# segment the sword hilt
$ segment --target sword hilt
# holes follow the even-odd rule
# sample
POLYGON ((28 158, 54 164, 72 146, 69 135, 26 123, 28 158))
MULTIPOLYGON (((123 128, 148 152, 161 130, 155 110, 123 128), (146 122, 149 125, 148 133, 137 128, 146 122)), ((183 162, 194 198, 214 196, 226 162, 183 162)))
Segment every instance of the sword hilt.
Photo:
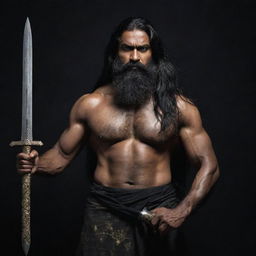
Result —
MULTIPOLYGON (((25 140, 23 141, 13 141, 9 144, 11 147, 16 146, 25 146, 23 147, 30 146, 43 146, 43 143, 40 141, 33 141, 29 140, 25 140)), ((23 153, 27 153, 27 152, 25 152, 23 153)), ((28 154, 29 153, 31 152, 28 152, 28 154)))
MULTIPOLYGON (((31 175, 32 174, 28 173, 22 176, 22 203, 21 201, 22 207, 22 244, 23 250, 26 256, 28 255, 28 252, 30 247, 31 241, 30 220, 30 201, 31 181, 31 175)), ((16 146, 22 146, 22 152, 28 154, 30 154, 31 150, 31 146, 41 146, 44 144, 40 141, 34 141, 26 140, 24 141, 12 141, 10 144, 11 147, 16 146)))
POLYGON ((150 222, 151 222, 152 218, 153 220, 154 214, 149 211, 145 208, 143 208, 143 209, 140 213, 140 218, 145 221, 150 222))

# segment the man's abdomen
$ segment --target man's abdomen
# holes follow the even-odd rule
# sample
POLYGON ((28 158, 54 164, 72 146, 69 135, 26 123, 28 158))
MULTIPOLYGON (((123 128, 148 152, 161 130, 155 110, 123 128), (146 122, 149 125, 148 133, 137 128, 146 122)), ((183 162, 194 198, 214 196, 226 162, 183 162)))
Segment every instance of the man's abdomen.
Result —
POLYGON ((132 138, 116 143, 105 149, 102 148, 97 152, 98 156, 98 162, 94 177, 95 181, 105 186, 113 187, 136 188, 158 186, 169 183, 171 180, 170 159, 169 154, 171 153, 166 150, 151 146, 133 138, 132 138))

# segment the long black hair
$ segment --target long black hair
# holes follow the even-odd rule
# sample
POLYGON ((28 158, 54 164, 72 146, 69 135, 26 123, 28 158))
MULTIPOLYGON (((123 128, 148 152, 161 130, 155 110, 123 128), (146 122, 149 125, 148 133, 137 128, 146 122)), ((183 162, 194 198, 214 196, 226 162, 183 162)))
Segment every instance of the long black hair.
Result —
POLYGON ((148 20, 140 17, 129 17, 121 22, 114 31, 106 48, 105 54, 103 71, 96 85, 96 88, 112 82, 113 75, 112 68, 113 63, 117 55, 119 44, 119 40, 123 32, 126 31, 140 30, 146 32, 149 38, 152 52, 152 58, 157 70, 157 77, 156 86, 153 99, 154 99, 154 111, 157 118, 161 124, 161 131, 166 130, 172 123, 174 128, 177 128, 178 109, 177 104, 176 97, 181 94, 180 90, 177 85, 177 80, 176 71, 172 63, 168 59, 166 55, 161 41, 157 33, 148 20))

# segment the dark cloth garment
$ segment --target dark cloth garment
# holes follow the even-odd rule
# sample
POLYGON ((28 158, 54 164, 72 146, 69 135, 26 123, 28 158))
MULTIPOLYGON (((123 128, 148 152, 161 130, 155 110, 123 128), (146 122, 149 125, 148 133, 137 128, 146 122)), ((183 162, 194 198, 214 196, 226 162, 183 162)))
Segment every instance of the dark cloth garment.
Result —
POLYGON ((174 187, 170 184, 156 187, 141 189, 129 189, 105 187, 94 183, 91 188, 90 193, 87 200, 84 218, 84 223, 81 235, 80 245, 78 251, 78 256, 153 256, 166 255, 170 256, 175 255, 175 241, 177 233, 177 229, 170 229, 167 234, 161 235, 153 228, 151 224, 144 221, 140 218, 140 211, 144 208, 151 210, 158 207, 174 208, 177 204, 177 200, 174 187))

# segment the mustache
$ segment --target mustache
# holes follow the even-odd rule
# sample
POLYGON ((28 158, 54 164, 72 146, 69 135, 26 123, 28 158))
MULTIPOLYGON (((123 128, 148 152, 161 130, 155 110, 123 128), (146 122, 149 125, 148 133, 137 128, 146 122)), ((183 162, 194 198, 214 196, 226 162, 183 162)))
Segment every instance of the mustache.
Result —
POLYGON ((139 62, 129 62, 125 64, 123 64, 120 60, 116 60, 114 64, 113 73, 115 75, 117 75, 132 71, 145 73, 148 72, 147 66, 139 62))
POLYGON ((138 107, 144 104, 153 94, 155 89, 156 75, 156 67, 153 62, 150 62, 145 65, 140 62, 135 62, 131 61, 125 64, 118 58, 116 58, 113 63, 112 69, 113 73, 113 85, 116 90, 116 94, 115 101, 117 105, 124 107, 138 107))

